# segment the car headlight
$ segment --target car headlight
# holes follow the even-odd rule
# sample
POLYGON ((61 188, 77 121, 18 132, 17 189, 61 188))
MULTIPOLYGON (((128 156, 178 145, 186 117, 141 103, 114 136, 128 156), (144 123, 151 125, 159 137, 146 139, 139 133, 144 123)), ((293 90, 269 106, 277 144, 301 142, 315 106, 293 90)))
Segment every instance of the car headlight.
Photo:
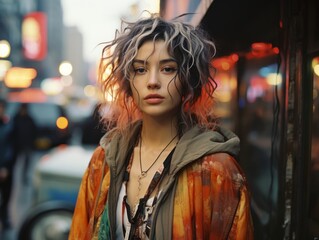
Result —
POLYGON ((68 121, 69 120, 65 117, 62 116, 60 117, 56 120, 56 125, 59 129, 63 129, 62 130, 67 128, 69 124, 68 121))

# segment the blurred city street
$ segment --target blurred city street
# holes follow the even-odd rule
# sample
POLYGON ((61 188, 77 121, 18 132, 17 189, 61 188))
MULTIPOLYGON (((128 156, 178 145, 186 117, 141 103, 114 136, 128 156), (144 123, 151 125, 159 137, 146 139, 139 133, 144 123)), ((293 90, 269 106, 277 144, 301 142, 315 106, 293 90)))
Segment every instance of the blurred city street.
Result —
MULTIPOLYGON (((36 173, 35 171, 38 164, 42 157, 49 154, 52 150, 51 148, 44 150, 35 150, 33 151, 28 173, 27 174, 27 181, 23 179, 25 169, 23 163, 21 156, 16 163, 14 173, 14 184, 11 198, 10 203, 10 214, 11 228, 7 230, 0 232, 0 240, 18 240, 18 232, 23 222, 28 216, 28 215, 32 210, 31 208, 36 206, 35 198, 35 177, 36 173)), ((77 146, 81 147, 81 132, 79 128, 74 128, 72 132, 72 136, 69 143, 70 146, 77 146)), ((67 159, 63 159, 65 163, 67 159)))
MULTIPOLYGON (((195 0, 191 1, 175 0, 159 0, 85 1, 69 0, 39 1, 0 0, 0 114, 2 99, 5 103, 5 114, 0 117, 0 131, 6 131, 8 136, 0 132, 0 178, 6 187, 0 186, 0 202, 6 206, 12 182, 8 174, 11 169, 11 155, 18 155, 21 145, 33 143, 34 150, 25 181, 25 167, 18 157, 14 170, 13 188, 9 208, 11 228, 1 229, 3 221, 6 226, 6 207, 0 213, 0 240, 31 240, 66 239, 71 222, 79 184, 94 148, 105 129, 98 125, 101 116, 105 119, 116 116, 110 107, 118 88, 115 84, 110 90, 103 81, 111 71, 103 66, 113 53, 101 54, 103 48, 119 33, 115 31, 122 27, 120 19, 130 23, 151 13, 158 13, 164 20, 173 19, 203 28, 216 44, 216 53, 211 63, 211 81, 207 88, 214 97, 214 112, 214 121, 235 133, 241 141, 238 162, 243 171, 249 187, 254 228, 254 240, 319 239, 319 30, 319 0, 240 0, 195 0), (27 104, 37 129, 37 134, 26 134, 31 128, 22 126, 26 121, 20 119, 18 128, 14 120, 23 104, 27 104), (61 205, 50 205, 41 212, 34 211, 33 206, 59 201, 61 205), (19 228, 24 225, 23 239, 18 239, 19 228), (20 141, 11 141, 12 136, 17 139, 20 131, 20 141), (10 134, 11 126, 16 125, 14 134, 10 134), (26 140, 30 136, 37 139, 26 140)), ((179 68, 177 78, 183 75, 179 68)))
POLYGON ((18 161, 15 167, 14 180, 14 185, 11 199, 10 204, 11 228, 8 230, 3 231, 0 235, 0 240, 17 240, 17 232, 21 223, 26 216, 27 211, 29 210, 32 205, 33 187, 32 179, 35 166, 38 161, 43 154, 45 154, 45 151, 34 151, 33 155, 29 170, 28 177, 28 181, 24 183, 22 176, 24 171, 22 162, 18 160, 18 161))

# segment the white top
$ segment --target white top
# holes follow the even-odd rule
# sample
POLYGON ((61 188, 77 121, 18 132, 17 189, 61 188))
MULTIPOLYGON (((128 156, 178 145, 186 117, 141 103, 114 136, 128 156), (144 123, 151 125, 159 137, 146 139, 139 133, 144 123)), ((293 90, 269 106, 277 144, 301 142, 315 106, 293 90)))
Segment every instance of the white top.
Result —
MULTIPOLYGON (((116 223, 116 239, 122 240, 123 239, 128 239, 131 225, 128 219, 128 216, 127 209, 123 203, 124 199, 126 195, 126 184, 127 183, 123 182, 120 192, 117 205, 116 216, 117 216, 116 223), (123 229, 125 229, 125 235, 124 237, 124 233, 123 229)), ((149 239, 145 232, 147 220, 149 220, 151 217, 153 209, 152 204, 153 206, 154 197, 151 197, 147 200, 144 219, 144 223, 141 227, 140 231, 144 234, 142 239, 148 240, 149 239)), ((134 214, 135 214, 138 208, 138 204, 137 203, 134 210, 134 214)))

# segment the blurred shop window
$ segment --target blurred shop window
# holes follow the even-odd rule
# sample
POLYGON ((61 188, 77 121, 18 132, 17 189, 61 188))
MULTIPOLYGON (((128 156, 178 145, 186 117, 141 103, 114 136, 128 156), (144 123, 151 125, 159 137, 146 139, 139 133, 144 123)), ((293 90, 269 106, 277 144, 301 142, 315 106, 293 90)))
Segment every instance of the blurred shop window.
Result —
POLYGON ((309 239, 314 239, 319 236, 319 123, 318 125, 319 119, 319 56, 314 58, 312 62, 313 76, 313 108, 312 131, 312 149, 311 153, 310 174, 310 184, 309 207, 309 225, 308 229, 309 235, 309 239))
POLYGON ((233 54, 217 58, 212 63, 215 70, 213 74, 217 87, 215 94, 216 105, 215 106, 215 114, 219 119, 220 124, 232 130, 238 135, 241 140, 241 147, 240 156, 238 160, 246 175, 251 193, 252 213, 255 231, 255 239, 262 240, 268 240, 280 221, 280 217, 278 214, 278 188, 279 184, 278 171, 279 158, 274 149, 280 144, 280 137, 275 130, 281 120, 278 108, 275 106, 282 105, 283 87, 282 77, 279 66, 279 50, 270 44, 264 43, 254 43, 250 52, 246 53, 233 54))
POLYGON ((255 231, 255 239, 261 240, 270 239, 271 231, 277 226, 278 216, 277 217, 278 197, 277 195, 279 182, 278 177, 278 164, 279 160, 274 154, 273 143, 280 140, 278 135, 274 140, 272 128, 280 121, 279 116, 274 107, 278 104, 283 104, 278 102, 282 94, 282 81, 280 72, 278 70, 278 57, 274 55, 260 57, 256 57, 247 55, 241 62, 241 76, 239 88, 239 113, 237 133, 241 140, 240 164, 243 168, 246 175, 251 192, 251 199, 252 213, 255 231))
POLYGON ((213 75, 217 86, 215 93, 216 104, 215 109, 215 114, 219 119, 219 123, 225 127, 235 132, 235 124, 237 120, 237 75, 237 71, 236 64, 238 60, 238 54, 231 54, 233 55, 217 58, 212 62, 213 66, 216 71, 213 75))

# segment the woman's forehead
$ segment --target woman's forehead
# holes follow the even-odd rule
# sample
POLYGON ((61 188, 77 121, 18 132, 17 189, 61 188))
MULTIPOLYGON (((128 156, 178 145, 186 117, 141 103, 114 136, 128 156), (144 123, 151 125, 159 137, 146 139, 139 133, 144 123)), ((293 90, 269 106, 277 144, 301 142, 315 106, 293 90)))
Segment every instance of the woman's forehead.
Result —
POLYGON ((146 60, 148 58, 153 57, 166 58, 171 57, 169 54, 167 45, 163 40, 151 41, 152 40, 144 42, 138 50, 137 54, 136 59, 146 60))

